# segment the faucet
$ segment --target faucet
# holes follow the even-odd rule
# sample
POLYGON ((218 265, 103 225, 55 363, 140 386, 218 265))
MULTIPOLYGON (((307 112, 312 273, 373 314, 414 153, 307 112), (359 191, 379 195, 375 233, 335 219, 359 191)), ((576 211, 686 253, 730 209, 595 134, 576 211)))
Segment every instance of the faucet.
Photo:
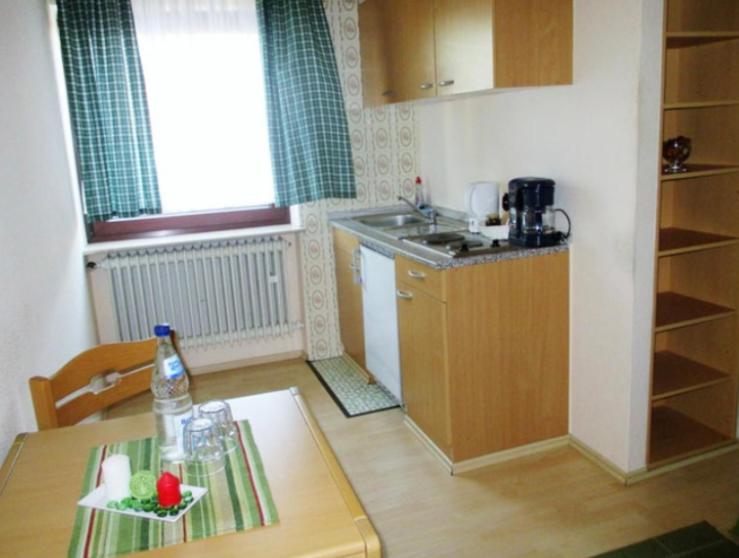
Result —
POLYGON ((420 215, 425 219, 430 220, 433 226, 436 227, 437 225, 438 213, 436 209, 430 207, 428 214, 422 211, 416 204, 412 202, 408 199, 404 197, 399 195, 398 200, 403 202, 410 206, 412 210, 416 213, 420 215))

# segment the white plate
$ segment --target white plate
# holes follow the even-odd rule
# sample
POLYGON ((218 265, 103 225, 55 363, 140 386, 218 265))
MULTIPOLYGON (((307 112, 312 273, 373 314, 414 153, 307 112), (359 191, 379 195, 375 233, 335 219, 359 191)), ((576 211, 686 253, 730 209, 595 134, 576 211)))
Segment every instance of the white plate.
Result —
POLYGON ((112 509, 107 507, 108 499, 106 494, 104 485, 101 485, 87 495, 78 502, 80 506, 103 510, 113 513, 117 513, 146 519, 163 521, 168 522, 176 522, 185 514, 207 493, 207 488, 185 485, 180 485, 181 492, 189 491, 192 492, 193 498, 192 502, 175 516, 168 515, 164 517, 159 517, 154 512, 135 511, 131 509, 119 510, 121 509, 112 509))

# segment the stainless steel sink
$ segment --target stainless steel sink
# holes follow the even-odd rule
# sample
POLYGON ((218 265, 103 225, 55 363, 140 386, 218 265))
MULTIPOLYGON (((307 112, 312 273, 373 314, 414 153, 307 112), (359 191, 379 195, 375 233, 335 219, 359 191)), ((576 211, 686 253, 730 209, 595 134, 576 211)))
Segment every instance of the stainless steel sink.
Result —
POLYGON ((410 214, 397 214, 393 215, 381 215, 356 219, 361 223, 372 227, 385 228, 402 227, 424 223, 428 223, 428 221, 420 217, 410 214))

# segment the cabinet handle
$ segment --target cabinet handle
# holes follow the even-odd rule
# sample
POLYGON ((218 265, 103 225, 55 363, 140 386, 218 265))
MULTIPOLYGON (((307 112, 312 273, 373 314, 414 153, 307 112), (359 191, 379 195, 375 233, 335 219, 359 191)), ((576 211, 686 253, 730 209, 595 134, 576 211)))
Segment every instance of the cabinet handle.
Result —
POLYGON ((426 278, 426 274, 422 272, 413 270, 409 270, 408 272, 408 276, 412 278, 421 280, 426 278))
POLYGON ((361 253, 359 248, 356 248, 352 253, 352 258, 351 262, 349 266, 352 272, 353 283, 357 285, 362 285, 361 253))
POLYGON ((455 82, 455 80, 451 79, 449 80, 443 80, 438 83, 439 86, 444 87, 453 85, 455 82))
POLYGON ((427 83, 422 83, 419 87, 421 88, 419 89, 426 90, 430 89, 433 87, 433 83, 425 82, 427 83))
POLYGON ((414 299, 413 298, 413 294, 409 292, 400 290, 396 290, 396 294, 399 299, 410 300, 414 299))

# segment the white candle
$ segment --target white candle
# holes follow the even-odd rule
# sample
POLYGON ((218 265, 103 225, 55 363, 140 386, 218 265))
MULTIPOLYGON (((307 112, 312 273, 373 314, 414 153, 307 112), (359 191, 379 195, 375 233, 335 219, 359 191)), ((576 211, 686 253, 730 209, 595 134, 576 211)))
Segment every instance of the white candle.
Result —
POLYGON ((130 458, 125 455, 116 454, 108 457, 102 462, 103 479, 108 500, 112 500, 119 501, 130 496, 130 490, 129 486, 131 477, 131 471, 130 458))

